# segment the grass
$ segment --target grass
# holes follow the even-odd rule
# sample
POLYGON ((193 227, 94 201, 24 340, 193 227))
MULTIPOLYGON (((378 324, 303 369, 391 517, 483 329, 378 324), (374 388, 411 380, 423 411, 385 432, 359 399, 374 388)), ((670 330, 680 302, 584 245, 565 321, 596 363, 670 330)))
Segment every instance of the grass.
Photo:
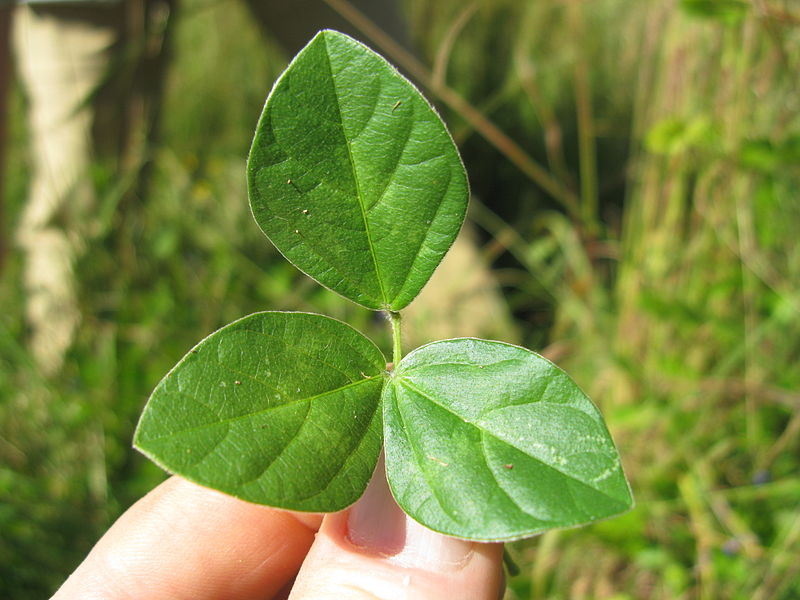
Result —
MULTIPOLYGON (((600 405, 619 444, 637 499, 637 509, 620 518, 575 530, 553 532, 511 547, 524 572, 510 583, 510 599, 588 598, 789 599, 800 597, 800 368, 800 259, 795 238, 800 226, 800 119, 796 104, 800 45, 798 20, 781 1, 758 0, 721 12, 721 4, 692 1, 631 4, 617 0, 522 3, 510 0, 407 1, 412 33, 431 75, 432 96, 446 85, 467 104, 442 100, 443 111, 462 149, 475 193, 470 217, 480 230, 480 250, 503 287, 519 339, 562 364, 600 405)), ((40 598, 56 587, 113 519, 163 475, 129 448, 133 425, 150 390, 191 344, 226 321, 262 308, 324 311, 369 329, 372 316, 312 284, 279 259, 253 223, 245 204, 244 157, 265 93, 286 58, 262 39, 242 4, 187 2, 177 20, 160 143, 152 150, 153 178, 148 196, 118 212, 109 169, 98 163, 96 176, 110 224, 80 267, 85 323, 62 376, 48 382, 38 374, 26 352, 19 256, 12 256, 0 275, 0 583, 5 598, 40 598)), ((23 205, 27 178, 24 119, 13 117, 5 186, 8 237, 23 205)), ((23 115, 23 97, 12 96, 12 115, 23 115)))

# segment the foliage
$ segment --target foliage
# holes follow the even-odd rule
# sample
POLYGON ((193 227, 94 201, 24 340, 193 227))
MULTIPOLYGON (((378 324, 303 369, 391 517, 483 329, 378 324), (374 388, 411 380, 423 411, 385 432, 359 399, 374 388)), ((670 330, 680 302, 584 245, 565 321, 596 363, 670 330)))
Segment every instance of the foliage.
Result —
MULTIPOLYGON (((447 117, 470 172, 473 195, 469 217, 481 227, 483 258, 492 261, 524 344, 561 363, 601 407, 637 493, 637 508, 619 518, 576 530, 549 533, 511 546, 523 573, 512 580, 508 598, 787 599, 798 597, 800 461, 800 331, 797 316, 800 255, 795 250, 800 220, 798 205, 796 74, 800 66, 800 16, 790 2, 754 1, 733 23, 694 14, 672 1, 519 2, 515 0, 443 1, 409 0, 410 30, 426 65, 569 190, 578 190, 582 165, 596 164, 598 204, 590 227, 504 157, 505 149, 487 141, 467 116, 425 87, 447 117), (667 123, 707 123, 708 139, 693 138, 670 155, 646 144, 652 128, 667 123), (594 158, 578 151, 579 128, 595 149, 594 158)), ((43 598, 66 576, 115 516, 163 477, 158 469, 129 450, 129 440, 146 395, 199 336, 261 308, 322 312, 354 324, 385 349, 391 345, 373 314, 309 282, 262 240, 245 207, 242 161, 265 90, 286 63, 262 38, 240 3, 186 1, 177 21, 174 60, 162 122, 162 141, 153 151, 152 200, 127 207, 79 270, 86 320, 64 375, 53 382, 40 379, 26 354, 19 257, 11 256, 0 278, 0 583, 4 598, 43 598)), ((25 136, 21 96, 13 99, 3 235, 11 239, 26 187, 25 136)))
POLYGON ((271 91, 258 126, 247 166, 253 216, 285 256, 313 278, 363 306, 390 312, 394 335, 393 368, 387 368, 381 351, 356 330, 323 315, 277 312, 255 313, 218 330, 192 349, 154 390, 135 434, 135 446, 167 470, 249 501, 295 510, 334 512, 348 507, 363 493, 375 468, 382 440, 385 444, 386 475, 396 501, 409 515, 436 531, 475 540, 513 540, 559 526, 572 526, 624 512, 633 504, 616 449, 596 408, 565 374, 543 358, 523 348, 475 338, 430 343, 402 359, 399 310, 413 300, 447 252, 462 224, 468 193, 463 165, 443 123, 422 96, 381 57, 343 33, 323 30, 294 59, 271 91))
POLYGON ((418 295, 452 244, 464 220, 469 187, 461 160, 440 118, 422 96, 381 57, 336 32, 322 32, 299 53, 272 89, 256 131, 247 165, 251 204, 256 222, 285 257, 315 280, 368 309, 399 311, 418 295))

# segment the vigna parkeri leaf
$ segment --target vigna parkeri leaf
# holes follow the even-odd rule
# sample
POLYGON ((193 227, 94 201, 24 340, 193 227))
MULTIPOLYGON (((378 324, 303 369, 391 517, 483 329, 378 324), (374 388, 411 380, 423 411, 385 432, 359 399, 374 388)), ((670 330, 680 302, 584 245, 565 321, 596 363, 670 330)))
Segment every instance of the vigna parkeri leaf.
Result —
POLYGON ((420 93, 384 59, 350 37, 331 31, 320 32, 297 56, 276 83, 269 96, 255 134, 248 163, 248 180, 252 212, 260 227, 287 259, 320 283, 367 308, 400 311, 419 293, 453 242, 464 219, 468 195, 467 178, 457 150, 441 119, 420 93))
POLYGON ((148 401, 135 434, 134 446, 168 471, 251 502, 300 511, 327 512, 342 510, 362 496, 384 448, 387 480, 397 502, 411 517, 435 531, 466 539, 504 541, 533 535, 551 528, 575 526, 628 511, 634 502, 617 451, 597 408, 564 371, 530 350, 501 342, 467 338, 433 342, 402 357, 399 311, 416 297, 450 247, 464 219, 469 188, 459 154, 442 121, 418 90, 379 55, 342 33, 323 30, 298 54, 275 84, 259 121, 247 166, 251 207, 258 225, 287 259, 321 284, 368 309, 387 311, 393 327, 393 364, 389 364, 379 348, 349 325, 322 315, 286 312, 259 312, 229 324, 201 341, 159 383, 148 401))

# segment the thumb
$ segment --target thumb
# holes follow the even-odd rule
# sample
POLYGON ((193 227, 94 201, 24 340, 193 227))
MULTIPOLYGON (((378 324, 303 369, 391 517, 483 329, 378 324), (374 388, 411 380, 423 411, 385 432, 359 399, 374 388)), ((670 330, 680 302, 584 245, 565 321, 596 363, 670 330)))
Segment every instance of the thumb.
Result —
POLYGON ((298 575, 290 600, 375 600, 379 599, 430 600, 495 600, 502 596, 502 544, 481 544, 448 537, 431 531, 406 516, 393 500, 386 481, 382 459, 364 495, 355 505, 346 511, 326 516, 309 553, 298 575))

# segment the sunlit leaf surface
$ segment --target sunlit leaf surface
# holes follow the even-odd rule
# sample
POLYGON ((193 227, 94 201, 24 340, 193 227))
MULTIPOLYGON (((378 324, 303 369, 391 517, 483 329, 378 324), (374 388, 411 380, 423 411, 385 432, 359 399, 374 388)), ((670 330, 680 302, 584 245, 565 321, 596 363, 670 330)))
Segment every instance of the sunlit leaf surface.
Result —
POLYGON ((295 58, 271 91, 258 125, 247 166, 251 209, 261 229, 293 264, 325 286, 368 308, 399 310, 411 302, 430 277, 456 237, 464 218, 468 195, 467 179, 458 152, 441 119, 417 90, 380 56, 342 33, 323 30, 295 58))
POLYGON ((632 498, 613 443, 597 409, 571 379, 560 369, 532 351, 504 343, 473 339, 458 339, 432 343, 415 351, 403 359, 383 393, 386 461, 390 486, 398 502, 409 515, 434 530, 460 537, 482 540, 507 540, 528 536, 550 528, 572 526, 621 513, 632 506, 632 498))
POLYGON ((346 324, 324 316, 304 313, 267 312, 250 315, 213 333, 189 352, 155 389, 142 416, 135 437, 135 446, 165 469, 196 482, 253 502, 297 510, 336 512, 354 502, 364 490, 374 468, 381 445, 381 420, 378 408, 385 364, 382 354, 373 343, 346 324))

